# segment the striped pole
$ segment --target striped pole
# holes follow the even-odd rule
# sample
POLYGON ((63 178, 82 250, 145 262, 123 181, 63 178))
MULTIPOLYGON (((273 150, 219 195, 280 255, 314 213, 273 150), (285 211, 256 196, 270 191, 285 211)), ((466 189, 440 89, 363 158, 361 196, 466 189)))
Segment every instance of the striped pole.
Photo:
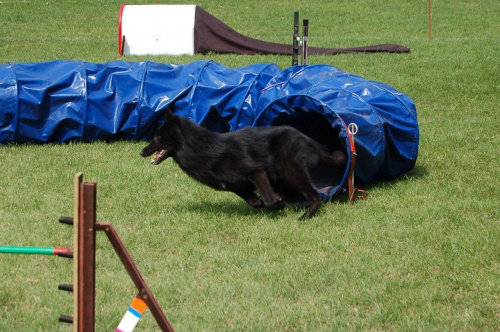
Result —
POLYGON ((72 255, 72 249, 59 247, 39 247, 17 246, 0 246, 0 253, 21 254, 35 254, 48 255, 67 256, 72 255))
POLYGON ((147 307, 146 303, 141 299, 137 297, 134 297, 133 301, 116 329, 115 332, 132 332, 142 316, 147 307))
POLYGON ((307 65, 308 47, 308 27, 309 21, 308 19, 304 19, 303 22, 303 26, 302 45, 302 53, 301 64, 303 65, 307 65))
POLYGON ((299 12, 294 12, 294 26, 293 33, 292 54, 292 66, 298 65, 299 44, 300 37, 299 36, 299 12))

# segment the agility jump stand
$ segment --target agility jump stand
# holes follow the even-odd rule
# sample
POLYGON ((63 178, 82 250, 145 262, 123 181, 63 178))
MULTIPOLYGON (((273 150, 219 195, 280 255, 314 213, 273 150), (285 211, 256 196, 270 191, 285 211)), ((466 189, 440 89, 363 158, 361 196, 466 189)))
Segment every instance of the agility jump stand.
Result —
POLYGON ((96 232, 101 230, 105 233, 136 287, 138 292, 117 328, 114 332, 129 332, 133 330, 144 312, 148 307, 162 331, 174 331, 168 320, 136 266, 122 241, 113 226, 110 222, 96 222, 96 182, 83 182, 83 173, 77 173, 74 178, 74 217, 61 217, 59 221, 65 224, 72 225, 74 233, 73 240, 73 248, 30 247, 0 246, 0 253, 33 254, 47 254, 73 258, 73 285, 63 284, 59 285, 59 289, 73 292, 73 316, 60 315, 59 321, 73 324, 73 332, 93 332, 95 324, 95 254, 96 232))
POLYGON ((298 65, 299 53, 299 46, 302 46, 301 50, 301 65, 307 65, 308 47, 308 36, 309 20, 304 18, 303 22, 302 39, 300 38, 299 33, 299 12, 295 11, 294 14, 293 43, 292 41, 292 66, 298 65))
POLYGON ((78 285, 73 294, 74 300, 73 322, 74 326, 73 330, 80 332, 94 331, 95 311, 95 240, 97 231, 104 231, 117 254, 137 289, 138 293, 116 331, 132 331, 144 311, 148 307, 162 331, 173 331, 172 327, 132 259, 125 246, 110 222, 96 222, 96 182, 83 182, 83 173, 77 173, 74 178, 74 189, 75 193, 73 225, 74 231, 74 284, 78 285))

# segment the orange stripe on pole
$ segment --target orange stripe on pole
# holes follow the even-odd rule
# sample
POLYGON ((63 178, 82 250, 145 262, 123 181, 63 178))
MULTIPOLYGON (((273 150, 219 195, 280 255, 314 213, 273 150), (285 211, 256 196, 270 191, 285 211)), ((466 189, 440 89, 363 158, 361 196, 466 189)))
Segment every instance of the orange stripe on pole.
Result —
POLYGON ((130 306, 142 314, 144 313, 147 307, 147 304, 141 299, 135 296, 130 306))

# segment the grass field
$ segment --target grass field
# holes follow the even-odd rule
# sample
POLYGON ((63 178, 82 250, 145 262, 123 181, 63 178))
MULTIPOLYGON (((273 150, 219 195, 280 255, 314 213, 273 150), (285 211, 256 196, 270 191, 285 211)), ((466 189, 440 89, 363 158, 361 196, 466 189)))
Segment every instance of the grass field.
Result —
MULTIPOLYGON (((397 180, 377 182, 368 187, 369 197, 350 207, 344 198, 323 204, 316 218, 301 224, 296 221, 303 208, 291 207, 279 212, 256 211, 232 194, 213 191, 189 179, 171 160, 155 168, 138 155, 145 142, 44 145, 0 145, 0 245, 72 246, 72 230, 56 222, 60 216, 72 214, 73 174, 82 171, 86 180, 98 182, 98 220, 112 221, 174 328, 179 331, 344 331, 357 330, 422 331, 500 331, 500 96, 500 4, 496 1, 433 1, 433 39, 428 40, 427 1, 249 1, 199 0, 197 4, 243 34, 260 39, 289 44, 295 10, 310 21, 310 46, 349 47, 386 43, 404 44, 412 49, 411 54, 348 54, 336 56, 309 56, 310 64, 326 63, 373 80, 384 82, 409 95, 416 102, 421 135, 419 155, 415 169, 397 180)), ((175 57, 119 57, 117 51, 117 17, 122 0, 58 1, 0 0, 0 63, 70 59, 97 62, 116 60, 183 63, 210 58, 232 68, 258 62, 274 62, 286 69, 292 58, 284 56, 203 55, 175 57)), ((0 259, 0 331, 71 331, 70 325, 58 323, 58 315, 72 313, 72 295, 57 290, 58 283, 71 283, 72 261, 54 257, 2 255, 0 259)), ((136 291, 104 235, 99 234, 97 244, 96 332, 115 329, 136 291)), ((137 325, 136 331, 152 331, 157 327, 149 311, 137 325)), ((130 4, 155 3, 151 1, 126 1, 130 4)))

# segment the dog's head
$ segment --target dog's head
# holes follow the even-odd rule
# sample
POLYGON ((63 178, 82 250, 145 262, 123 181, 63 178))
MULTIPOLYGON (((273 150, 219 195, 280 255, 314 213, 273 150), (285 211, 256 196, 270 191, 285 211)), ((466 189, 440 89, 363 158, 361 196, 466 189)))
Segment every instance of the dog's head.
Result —
POLYGON ((157 153, 155 157, 151 162, 153 165, 157 165, 166 159, 175 155, 178 145, 178 135, 179 129, 177 125, 179 121, 178 117, 173 115, 172 111, 167 106, 166 113, 165 111, 166 117, 165 121, 156 132, 153 139, 140 153, 141 156, 145 158, 157 153))

